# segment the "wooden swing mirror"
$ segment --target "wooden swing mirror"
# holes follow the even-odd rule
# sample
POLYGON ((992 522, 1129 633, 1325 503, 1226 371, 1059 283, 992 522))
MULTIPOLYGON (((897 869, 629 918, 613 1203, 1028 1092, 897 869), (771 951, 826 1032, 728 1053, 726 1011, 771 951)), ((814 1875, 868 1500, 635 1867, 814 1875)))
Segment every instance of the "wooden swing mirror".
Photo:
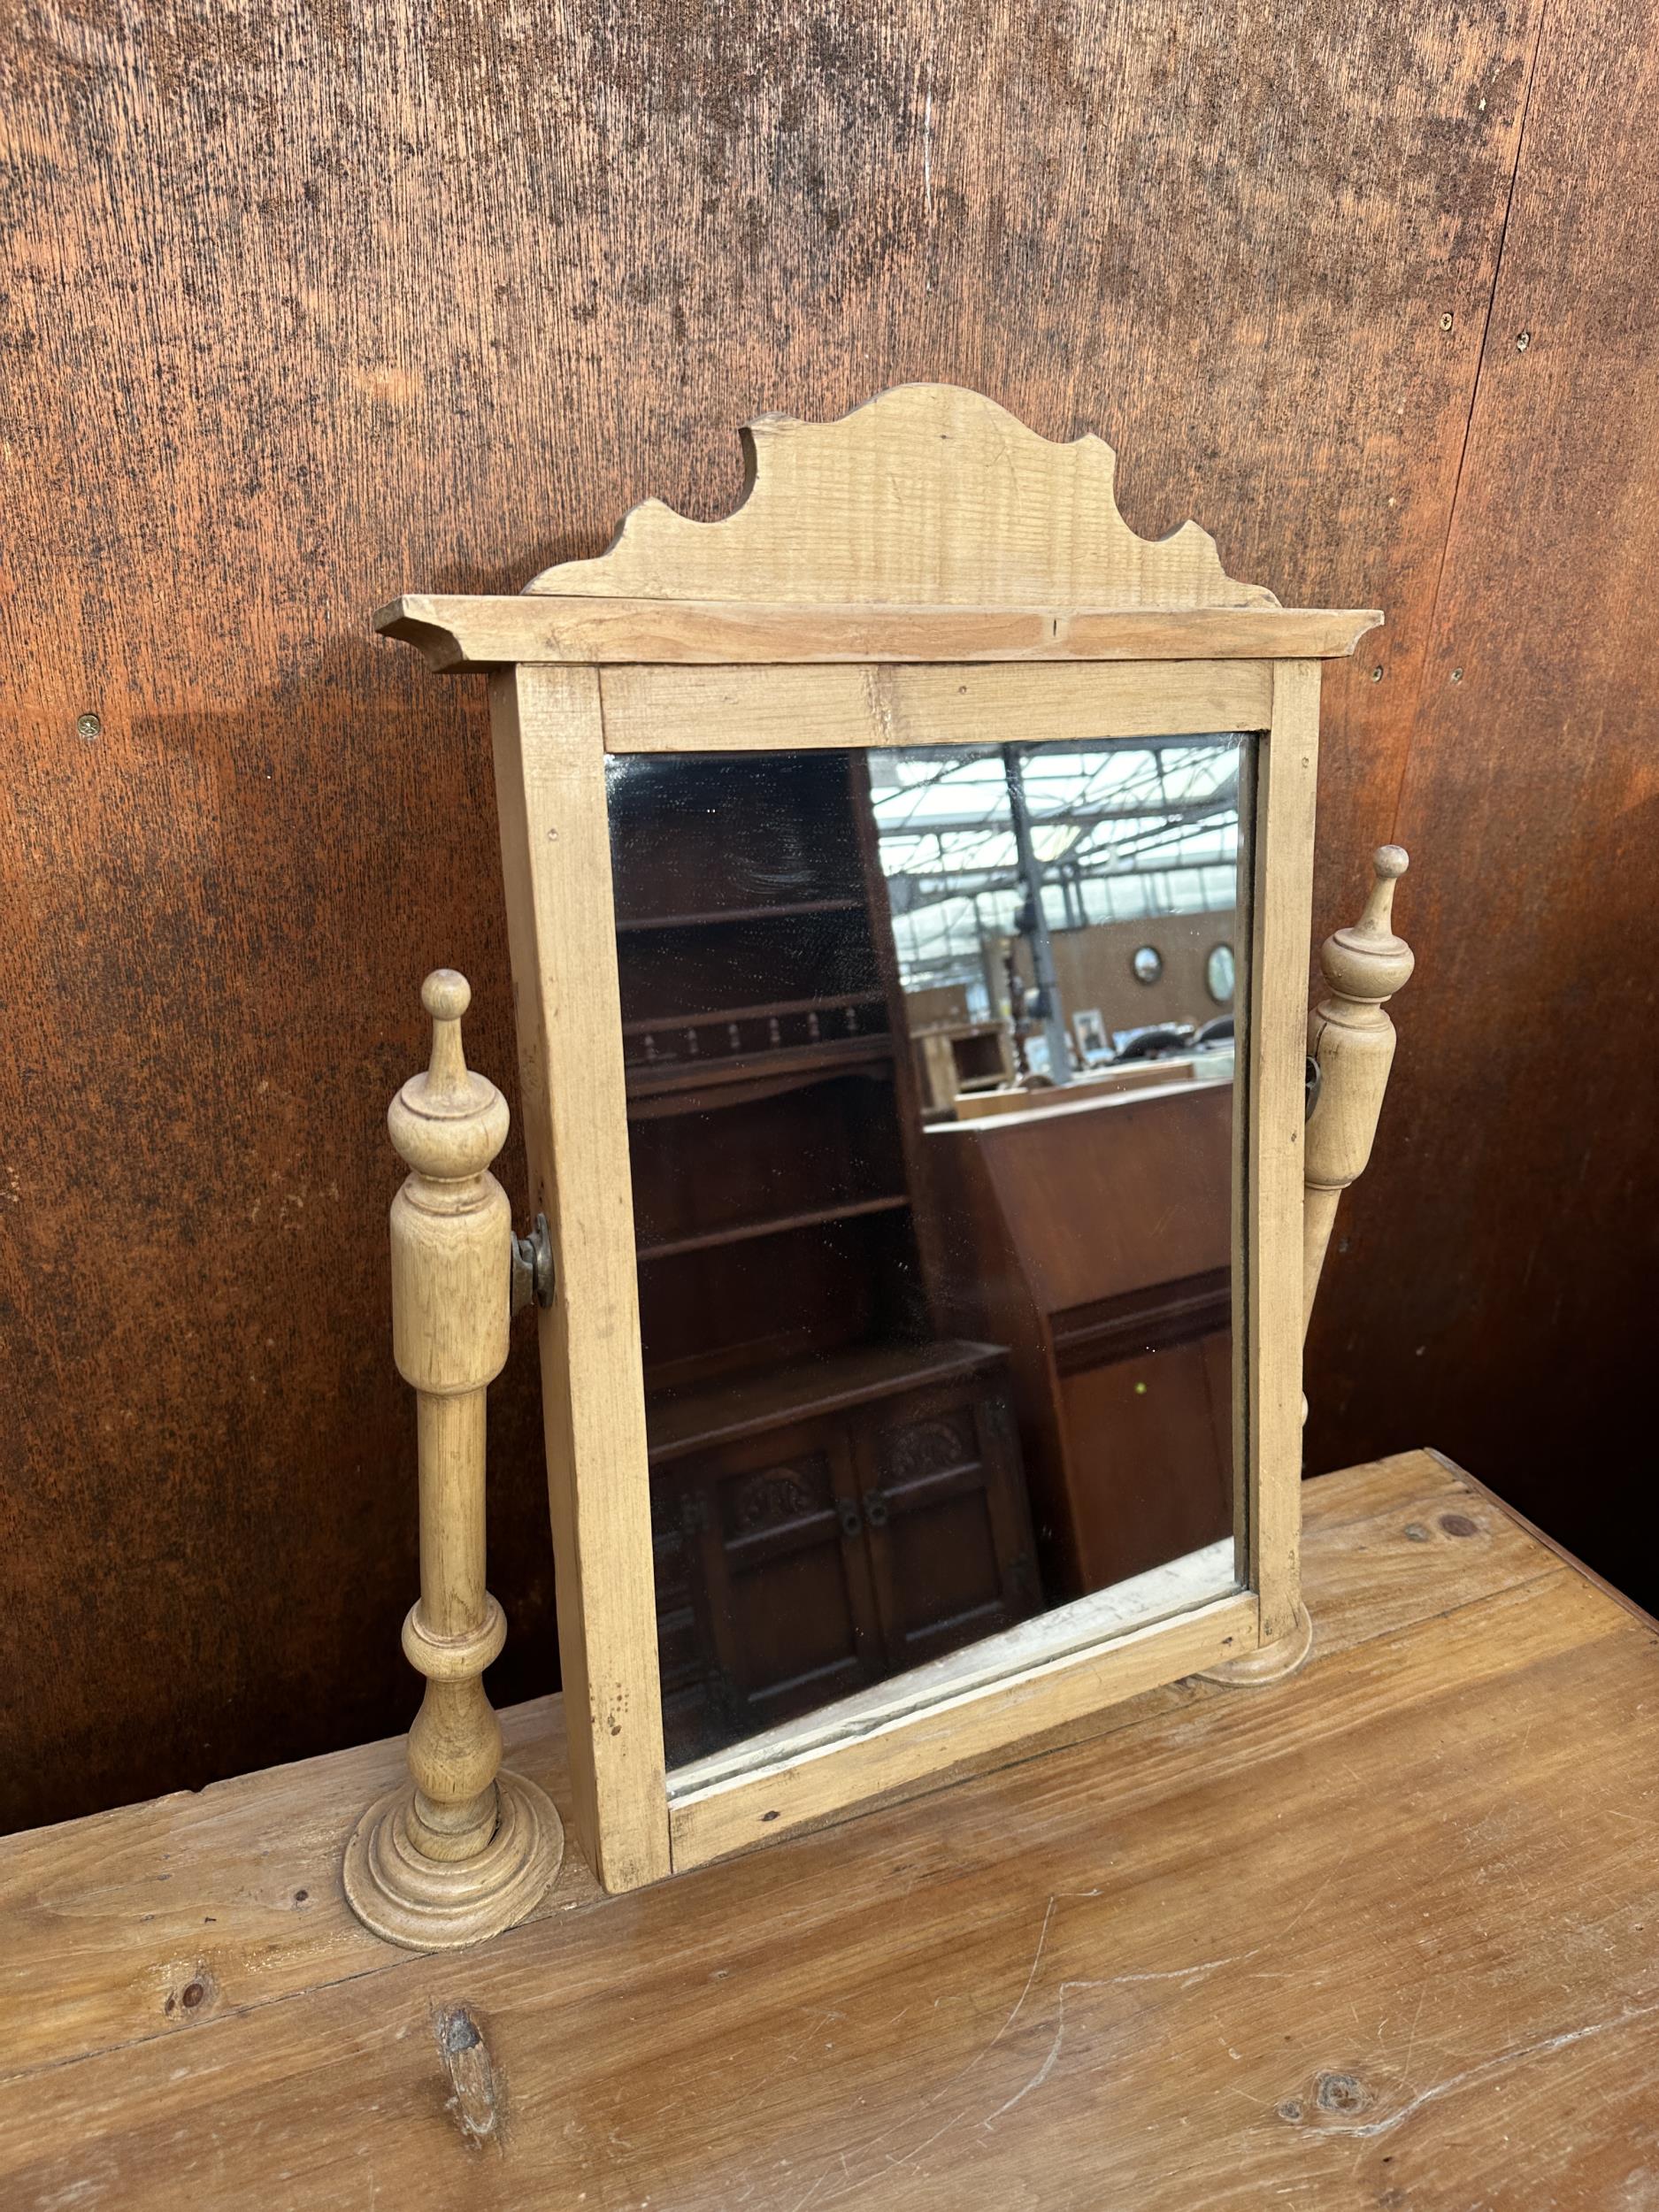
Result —
MULTIPOLYGON (((1121 521, 1104 443, 1051 444, 971 391, 918 385, 823 425, 766 419, 745 432, 750 481, 733 516, 699 525, 648 501, 602 557, 544 572, 518 597, 403 597, 378 621, 444 672, 488 672, 533 1213, 546 1228, 515 1248, 520 1283, 536 1285, 561 1657, 577 1839, 608 1890, 626 1891, 962 1768, 1177 1677, 1271 1680, 1307 1652, 1298 1570, 1302 1327, 1337 1192, 1363 1164, 1393 1037, 1379 1003, 1409 968, 1387 920, 1393 850, 1323 1013, 1363 1071, 1309 1114, 1306 987, 1321 661, 1348 654, 1379 614, 1293 610, 1225 576, 1212 540, 1192 523, 1153 543, 1121 521), (1304 1128, 1329 1156, 1304 1238, 1304 1128)), ((478 1676, 501 1634, 482 1584, 482 1386, 505 1357, 507 1229, 483 1144, 434 1168, 394 1119, 420 1224, 405 1237, 398 1363, 422 1398, 423 1586, 404 1644, 429 1682, 404 1793, 365 1816, 346 1872, 358 1911, 399 1941, 465 1941, 528 1910, 557 1863, 557 1818, 506 1776, 478 1676), (466 1279, 430 1275, 433 1251, 484 1215, 466 1279), (430 1342, 468 1337, 472 1347, 434 1365, 430 1342)), ((403 1094, 408 1129, 496 1112, 459 1052, 460 979, 429 982, 434 1067, 403 1094)))

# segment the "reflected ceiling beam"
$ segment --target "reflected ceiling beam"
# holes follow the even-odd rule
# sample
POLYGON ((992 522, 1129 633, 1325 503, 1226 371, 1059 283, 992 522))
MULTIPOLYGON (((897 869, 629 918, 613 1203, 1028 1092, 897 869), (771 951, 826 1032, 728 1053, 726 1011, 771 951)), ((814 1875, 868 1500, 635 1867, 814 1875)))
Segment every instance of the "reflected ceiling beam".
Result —
MULTIPOLYGON (((1102 822, 1181 821, 1231 810, 1237 806, 1237 781, 1202 796, 1186 801, 1165 801, 1149 794, 1144 801, 1093 805, 1084 803, 1047 809, 1035 805, 1029 810, 1032 828, 1073 825, 1091 827, 1102 822)), ((900 823, 885 821, 878 812, 878 826, 884 840, 956 834, 1010 834, 1008 820, 995 814, 940 816, 900 823)))
MULTIPOLYGON (((941 749, 898 749, 889 755, 873 752, 869 756, 872 786, 879 801, 890 793, 926 787, 956 773, 965 762, 1001 762, 1001 747, 993 745, 941 749), (887 780, 895 764, 919 757, 937 764, 937 773, 902 784, 887 780)), ((1062 757, 1124 753, 1155 755, 1181 751, 1200 758, 1213 758, 1219 750, 1238 749, 1241 733, 1217 733, 1162 736, 1129 736, 1043 741, 1028 749, 1041 764, 1062 757)))
MULTIPOLYGON (((895 916, 914 913, 926 907, 956 899, 1003 891, 1018 892, 1021 887, 1017 868, 1009 868, 937 874, 929 872, 910 872, 888 879, 895 916), (897 893, 900 883, 909 887, 897 893)), ((1086 883, 1178 874, 1208 869, 1233 867, 1235 856, 1228 852, 1210 857, 1169 858, 1121 866, 1102 865, 1079 870, 1077 879, 1086 883)), ((1195 907, 1193 911, 1213 910, 1195 907)))

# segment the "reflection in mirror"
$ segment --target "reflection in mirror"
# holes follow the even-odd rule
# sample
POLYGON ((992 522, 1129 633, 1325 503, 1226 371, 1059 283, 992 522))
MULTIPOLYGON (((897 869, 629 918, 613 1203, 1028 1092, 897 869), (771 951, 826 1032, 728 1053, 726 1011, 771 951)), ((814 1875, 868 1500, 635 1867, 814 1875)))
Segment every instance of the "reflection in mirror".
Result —
POLYGON ((677 1785, 765 1754, 771 1731, 828 1738, 1215 1597, 1234 1587, 1234 1402, 1233 1355, 1233 1004, 1248 939, 1240 787, 1249 788, 1252 740, 1233 734, 999 747, 622 757, 610 763, 610 797, 666 1742, 677 1785))

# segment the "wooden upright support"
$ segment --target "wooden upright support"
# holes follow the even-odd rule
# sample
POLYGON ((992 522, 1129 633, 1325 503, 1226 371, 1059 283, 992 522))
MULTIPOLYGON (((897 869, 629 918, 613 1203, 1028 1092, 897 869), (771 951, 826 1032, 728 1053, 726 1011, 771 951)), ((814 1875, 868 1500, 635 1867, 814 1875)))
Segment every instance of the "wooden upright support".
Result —
POLYGON ((421 999, 434 1025, 430 1070, 403 1086, 388 1115, 392 1141, 411 1170, 391 1207, 394 1359, 417 1395, 421 1591, 403 1627, 403 1651, 427 1684, 409 1741, 410 1779, 368 1810, 349 1842, 342 1872, 347 1897, 359 1918, 382 1937, 419 1950, 459 1947, 523 1919, 545 1893, 559 1866, 564 1841, 557 1811, 537 1786, 500 1768, 502 1733, 480 1680, 506 1640, 503 1609, 485 1587, 485 1389, 507 1360, 512 1237, 508 1199, 488 1169, 508 1134, 509 1109, 495 1086, 466 1068, 459 1027, 471 990, 458 972, 440 969, 426 978, 421 999))
MULTIPOLYGON (((1359 923, 1333 933, 1321 948, 1320 963, 1329 992, 1309 1015, 1309 1052, 1318 1068, 1318 1088, 1306 1124, 1303 1161, 1303 1331, 1305 1334, 1341 1193, 1361 1175, 1369 1161, 1394 1051, 1395 1032, 1383 1003, 1409 980, 1415 964, 1411 949, 1391 928, 1394 885, 1409 865, 1404 849, 1387 844, 1373 853, 1374 882, 1359 923)), ((1306 1608, 1299 1601, 1289 1631, 1245 1656, 1208 1671, 1208 1678, 1242 1687, 1280 1680, 1304 1663, 1311 1648, 1314 1630, 1306 1608)))

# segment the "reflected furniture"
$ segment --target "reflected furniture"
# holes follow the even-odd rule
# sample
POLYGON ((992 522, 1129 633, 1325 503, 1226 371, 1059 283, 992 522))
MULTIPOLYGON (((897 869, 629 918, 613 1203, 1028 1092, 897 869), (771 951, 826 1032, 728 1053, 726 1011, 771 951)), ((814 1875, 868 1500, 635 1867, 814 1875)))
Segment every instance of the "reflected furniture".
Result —
POLYGON ((947 1341, 861 1348, 654 1406, 649 1416, 653 1543, 665 1743, 678 1765, 1018 1622, 1035 1609, 1041 1596, 1002 1350, 996 1346, 947 1341))
POLYGON ((1009 1018, 973 1014, 965 985, 926 986, 905 991, 904 1008, 924 1118, 950 1112, 962 1094, 977 1094, 1011 1082, 1015 1074, 1011 1027, 1009 1018))
POLYGON ((1075 1599, 1217 1540, 1233 1528, 1232 1241, 1230 1191, 1234 1148, 1232 1082, 1200 1081, 1186 1079, 1123 1089, 1089 1084, 1026 1094, 1023 1110, 933 1125, 926 1133, 930 1184, 957 1232, 946 1242, 942 1307, 949 1326, 1007 1343, 1044 1578, 1051 1595, 1075 1599))

